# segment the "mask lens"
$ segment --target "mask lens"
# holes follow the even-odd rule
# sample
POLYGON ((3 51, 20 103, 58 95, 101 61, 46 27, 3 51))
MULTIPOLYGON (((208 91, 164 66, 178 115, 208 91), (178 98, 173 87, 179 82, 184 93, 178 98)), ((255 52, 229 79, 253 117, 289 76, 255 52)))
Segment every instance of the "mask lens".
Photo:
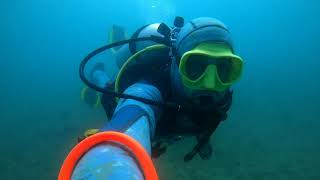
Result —
POLYGON ((186 65, 186 72, 189 79, 194 80, 198 79, 205 71, 208 65, 208 62, 206 57, 200 56, 195 56, 193 55, 188 58, 186 65))
POLYGON ((232 63, 231 59, 227 58, 222 58, 224 59, 219 59, 215 60, 215 63, 214 63, 217 67, 218 74, 220 79, 223 83, 227 83, 231 81, 232 67, 232 63))
POLYGON ((231 59, 227 58, 212 58, 205 56, 190 56, 187 61, 186 66, 186 72, 187 74, 189 79, 194 80, 198 79, 205 71, 207 67, 207 66, 211 64, 216 65, 218 73, 220 80, 224 83, 230 82, 231 81, 231 77, 232 71, 231 73, 232 67, 232 63, 231 59))

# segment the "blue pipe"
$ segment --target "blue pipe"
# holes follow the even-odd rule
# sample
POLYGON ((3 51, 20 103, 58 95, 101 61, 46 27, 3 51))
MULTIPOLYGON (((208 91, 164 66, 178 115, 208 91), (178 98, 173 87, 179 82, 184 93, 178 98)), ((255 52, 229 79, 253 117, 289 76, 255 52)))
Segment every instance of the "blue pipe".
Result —
MULTIPOLYGON (((102 179, 119 179, 123 180, 130 179, 144 179, 143 174, 133 158, 124 150, 122 148, 112 144, 105 143, 96 146, 88 151, 78 162, 72 175, 72 179, 87 179, 91 180, 102 179)), ((104 127, 100 130, 105 131, 112 130, 121 131, 138 141, 145 149, 151 155, 151 140, 154 134, 156 123, 161 111, 157 108, 131 99, 120 99, 111 121, 104 127)), ((161 101, 162 100, 160 91, 156 87, 143 83, 138 83, 128 87, 124 93, 141 97, 157 101, 161 101)))

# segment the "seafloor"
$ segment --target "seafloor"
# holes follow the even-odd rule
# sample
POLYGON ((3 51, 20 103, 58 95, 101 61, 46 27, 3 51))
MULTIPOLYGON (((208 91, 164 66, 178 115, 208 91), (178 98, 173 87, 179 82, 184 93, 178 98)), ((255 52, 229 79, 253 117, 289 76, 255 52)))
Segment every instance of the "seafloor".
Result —
MULTIPOLYGON (((209 160, 201 160, 197 155, 191 162, 183 163, 183 156, 190 151, 195 142, 192 138, 186 139, 169 147, 168 152, 155 161, 156 166, 159 173, 160 179, 173 180, 192 180, 210 179, 229 180, 255 180, 259 179, 285 180, 283 179, 298 180, 304 179, 311 180, 319 180, 320 176, 319 169, 320 165, 319 146, 311 128, 308 135, 300 133, 301 128, 306 128, 279 122, 271 124, 266 120, 272 116, 267 118, 263 116, 258 117, 253 121, 255 115, 246 113, 234 107, 229 119, 221 125, 211 140, 214 148, 214 156, 209 160)), ((78 103, 78 107, 69 106, 73 108, 61 108, 59 113, 51 113, 46 112, 30 113, 30 117, 24 117, 27 119, 41 119, 44 121, 36 123, 31 127, 33 131, 24 131, 17 130, 17 133, 13 133, 10 138, 3 138, 3 142, 6 146, 0 149, 2 155, 1 162, 1 179, 56 179, 61 164, 67 153, 77 140, 77 136, 81 134, 86 128, 98 127, 102 125, 104 121, 104 114, 102 110, 86 108, 84 104, 78 103), (75 111, 80 108, 82 111, 75 111)), ((284 116, 284 120, 291 117, 284 116)))

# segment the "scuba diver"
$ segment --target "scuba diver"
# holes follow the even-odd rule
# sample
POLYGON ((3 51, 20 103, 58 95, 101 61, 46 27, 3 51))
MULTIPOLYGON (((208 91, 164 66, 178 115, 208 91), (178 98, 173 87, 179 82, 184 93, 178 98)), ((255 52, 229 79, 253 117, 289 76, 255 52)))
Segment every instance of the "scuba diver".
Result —
MULTIPOLYGON (((126 144, 125 152, 132 154, 142 170, 141 177, 148 179, 157 179, 154 167, 143 166, 144 163, 139 161, 141 154, 157 157, 164 153, 167 145, 187 136, 195 136, 198 142, 191 151, 184 156, 184 162, 190 161, 197 153, 203 159, 209 159, 212 155, 213 149, 210 143, 210 138, 221 122, 227 119, 227 113, 232 103, 232 93, 231 86, 240 79, 243 67, 243 60, 234 53, 233 45, 229 29, 218 19, 204 17, 194 19, 185 24, 183 17, 176 17, 173 28, 163 23, 156 23, 143 26, 134 33, 130 39, 126 40, 115 38, 119 41, 100 48, 89 54, 80 65, 80 77, 91 89, 103 93, 104 98, 100 99, 110 121, 104 127, 97 130, 89 137, 79 144, 93 144, 87 139, 97 139, 99 133, 101 138, 104 132, 115 132, 107 137, 118 137, 113 142, 121 139, 118 133, 127 134, 128 138, 132 137, 138 141, 147 152, 145 153, 137 153, 134 148, 123 141, 119 144, 126 144), (88 79, 83 73, 86 63, 94 56, 108 49, 114 49, 116 63, 120 70, 115 78, 109 78, 101 73, 95 73, 102 68, 95 68, 91 71, 93 76, 88 79), (138 122, 145 122, 143 126, 138 122)), ((75 171, 71 177, 84 177, 83 173, 88 170, 87 165, 91 156, 97 158, 97 155, 90 155, 91 150, 83 156, 92 146, 85 148, 78 160, 72 164, 75 171), (80 176, 74 174, 83 174, 80 176)), ((67 170, 63 164, 59 177, 67 170)), ((64 162, 68 164, 71 155, 74 149, 64 162)), ((151 160, 143 156, 149 163, 151 160)), ((71 176, 69 167, 68 175, 71 176)))

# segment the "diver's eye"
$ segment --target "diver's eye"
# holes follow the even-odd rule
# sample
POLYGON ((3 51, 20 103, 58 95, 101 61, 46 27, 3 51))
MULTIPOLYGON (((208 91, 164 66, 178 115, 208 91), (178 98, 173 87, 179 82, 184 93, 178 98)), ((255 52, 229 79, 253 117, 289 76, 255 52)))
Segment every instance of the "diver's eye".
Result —
POLYGON ((192 79, 190 80, 195 80, 199 78, 205 71, 208 65, 208 63, 207 61, 202 58, 204 57, 198 56, 190 56, 186 64, 186 71, 188 78, 192 79))

